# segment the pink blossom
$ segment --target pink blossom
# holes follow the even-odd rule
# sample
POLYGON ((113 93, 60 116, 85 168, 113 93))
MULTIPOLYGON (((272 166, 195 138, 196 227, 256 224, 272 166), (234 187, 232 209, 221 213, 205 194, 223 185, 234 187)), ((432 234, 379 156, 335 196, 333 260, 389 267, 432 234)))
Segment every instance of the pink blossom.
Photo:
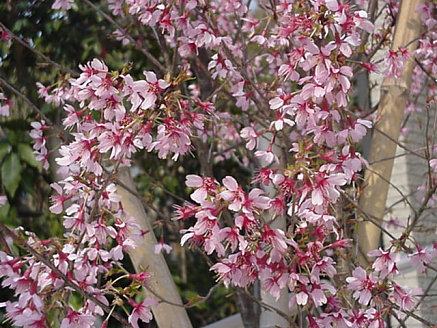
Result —
POLYGON ((431 159, 429 162, 429 164, 432 170, 437 173, 437 159, 431 159))
POLYGON ((265 163, 266 166, 270 165, 274 160, 275 163, 279 163, 279 160, 276 154, 275 154, 270 150, 265 150, 267 151, 261 150, 255 152, 255 156, 258 158, 262 159, 265 163))
POLYGON ((337 0, 325 0, 327 8, 332 11, 336 11, 340 8, 339 7, 337 0))
MULTIPOLYGON (((113 279, 112 273, 124 272, 118 277, 136 286, 147 284, 154 277, 145 272, 130 275, 122 268, 125 252, 137 246, 146 233, 125 210, 110 170, 121 165, 130 166, 133 155, 141 150, 149 156, 177 161, 186 154, 202 157, 223 180, 219 183, 212 177, 187 174, 185 184, 194 203, 176 207, 175 216, 182 229, 181 244, 193 244, 213 261, 211 268, 225 284, 245 288, 258 280, 262 290, 277 299, 288 292, 293 292, 290 303, 306 307, 310 327, 382 327, 391 302, 398 304, 403 311, 414 308, 414 296, 419 293, 399 287, 389 277, 397 272, 398 253, 393 249, 372 251, 368 255, 377 257, 368 271, 360 267, 354 268, 351 278, 337 273, 337 249, 352 246, 340 217, 335 217, 340 195, 346 187, 352 198, 357 198, 357 189, 348 187, 357 181, 366 162, 353 146, 362 139, 372 124, 370 120, 351 118, 365 115, 350 100, 353 77, 361 68, 376 71, 376 64, 350 61, 354 53, 367 57, 373 53, 373 46, 387 41, 398 5, 390 0, 379 15, 389 17, 375 33, 365 11, 356 8, 365 7, 365 1, 314 0, 310 1, 281 1, 257 8, 257 20, 242 1, 212 1, 108 0, 107 8, 127 29, 114 31, 111 35, 124 44, 130 43, 128 33, 139 39, 132 46, 144 51, 150 42, 134 30, 137 26, 158 36, 157 43, 168 49, 156 58, 165 66, 158 73, 145 71, 143 79, 134 79, 138 68, 113 71, 100 58, 79 65, 80 76, 62 79, 48 87, 37 84, 39 94, 47 102, 64 109, 64 137, 57 160, 63 179, 52 185, 55 193, 51 198, 50 211, 63 214, 64 237, 45 240, 21 229, 15 232, 82 289, 109 305, 105 295, 113 295, 117 301, 112 305, 119 307, 124 298, 115 295, 118 278, 113 279), (239 167, 259 170, 250 185, 248 175, 231 176, 239 167), (285 229, 277 229, 274 222, 286 212, 289 216, 285 229), (370 42, 363 43, 362 30, 368 33, 370 42), (259 138, 265 139, 267 148, 258 147, 259 138), (101 283, 99 277, 110 280, 112 284, 101 283), (336 289, 327 281, 336 280, 336 289), (267 169, 275 161, 275 169, 267 169)), ((5 303, 7 316, 15 326, 44 327, 46 314, 65 306, 61 327, 90 327, 96 316, 104 315, 103 309, 89 300, 80 301, 82 308, 73 310, 66 299, 64 281, 37 258, 25 252, 14 258, 0 251, 0 272, 3 286, 13 288, 18 301, 5 303), (53 308, 52 299, 60 303, 53 308)), ((36 158, 48 167, 47 139, 58 132, 48 133, 44 121, 31 123, 36 158)), ((427 72, 436 73, 434 36, 426 30, 416 52, 427 72)), ((134 328, 153 319, 150 307, 159 303, 151 299, 138 303, 129 295, 132 311, 128 320, 134 328)), ((388 75, 399 76, 409 53, 401 48, 384 57, 388 75)), ((436 251, 418 248, 410 257, 413 264, 422 269, 433 260, 436 251)), ((418 9, 428 29, 436 24, 431 5, 422 5, 418 9)), ((426 74, 417 68, 414 72, 413 96, 418 94, 426 74)), ((55 0, 52 9, 70 9, 74 0, 55 0)), ((166 160, 160 162, 173 171, 183 173, 187 167, 166 160)), ((154 247, 155 253, 172 250, 162 237, 154 247)), ((0 93, 0 114, 10 110, 4 95, 0 93)), ((437 162, 431 158, 430 167, 436 170, 437 162)))
POLYGON ((10 100, 5 97, 3 93, 0 92, 0 115, 5 116, 9 116, 10 114, 10 100))
POLYGON ((420 288, 416 288, 409 290, 406 293, 405 289, 393 282, 392 284, 394 289, 393 288, 393 292, 391 295, 394 299, 397 304, 399 304, 401 310, 404 311, 410 311, 413 309, 417 302, 418 301, 412 297, 423 294, 423 290, 420 288))
POLYGON ((70 196, 65 196, 63 195, 63 191, 60 185, 56 183, 52 183, 51 186, 58 194, 58 196, 53 196, 52 195, 51 200, 54 204, 50 207, 50 211, 55 214, 60 214, 63 210, 63 204, 72 197, 70 196))
POLYGON ((143 94, 144 99, 140 107, 143 109, 147 109, 154 105, 160 93, 171 85, 169 83, 161 79, 158 80, 154 72, 146 71, 142 72, 146 77, 146 78, 148 84, 147 88, 143 94))
POLYGON ((315 205, 320 205, 327 201, 336 202, 340 194, 336 187, 346 184, 346 180, 344 174, 337 173, 339 174, 334 174, 327 176, 323 175, 325 174, 316 175, 315 178, 316 185, 315 185, 311 195, 312 197, 312 203, 315 205))
POLYGON ((49 127, 45 125, 45 121, 43 120, 40 122, 32 122, 31 125, 33 128, 29 134, 32 139, 34 139, 34 144, 33 148, 38 151, 45 147, 46 141, 46 137, 43 136, 44 132, 45 131, 49 129, 49 127))
POLYGON ((334 266, 332 266, 336 263, 329 257, 323 257, 321 260, 314 265, 311 271, 311 274, 313 277, 317 277, 316 281, 318 281, 318 276, 319 278, 320 273, 325 273, 328 277, 333 278, 334 276, 337 272, 334 266))
POLYGON ((363 305, 367 305, 370 301, 372 297, 372 294, 374 290, 376 282, 375 278, 371 275, 367 275, 366 271, 362 267, 358 267, 352 272, 353 276, 346 278, 348 284, 347 288, 354 291, 353 296, 359 303, 363 305))
POLYGON ((146 282, 151 278, 151 274, 146 272, 138 272, 140 273, 133 274, 129 274, 129 279, 130 279, 141 282, 146 282))
POLYGON ((45 319, 42 314, 35 310, 25 306, 22 302, 12 302, 8 301, 4 303, 0 303, 0 307, 6 307, 6 313, 7 311, 6 317, 10 319, 14 324, 18 326, 29 327, 46 328, 46 325, 40 325, 39 322, 41 319, 45 319))
POLYGON ((220 193, 221 198, 227 202, 231 202, 228 207, 231 211, 239 211, 241 208, 245 198, 245 194, 234 178, 230 176, 226 176, 222 181, 223 185, 228 189, 220 193))
POLYGON ((430 247, 423 248, 419 245, 417 245, 417 251, 407 256, 410 258, 410 262, 413 267, 417 267, 419 271, 424 272, 426 269, 426 265, 431 263, 435 261, 437 254, 437 250, 433 248, 428 248, 430 247))
POLYGON ((209 194, 215 194, 217 190, 217 183, 214 179, 210 178, 203 178, 199 176, 195 175, 187 175, 186 178, 186 182, 185 182, 188 187, 197 188, 190 196, 193 200, 200 204, 204 201, 209 194))
POLYGON ((70 310, 66 317, 62 320, 60 328, 88 328, 93 327, 93 326, 95 319, 92 315, 82 313, 70 310))
POLYGON ((409 57, 409 53, 407 49, 403 48, 400 47, 398 51, 388 50, 388 51, 385 57, 386 61, 387 67, 385 71, 385 75, 389 77, 393 77, 397 78, 401 77, 403 69, 404 64, 409 57))
POLYGON ((182 155, 189 151, 191 147, 191 141, 189 137, 190 132, 184 127, 179 126, 176 122, 172 121, 168 121, 167 124, 160 125, 158 128, 158 133, 156 138, 156 142, 153 143, 153 147, 158 151, 158 158, 165 158, 169 152, 174 152, 172 159, 176 161, 180 155, 182 155))
POLYGON ((165 243, 164 244, 164 239, 161 237, 160 241, 154 246, 154 253, 157 254, 161 253, 162 249, 163 250, 168 254, 172 251, 172 247, 169 245, 165 243))
POLYGON ((155 306, 159 304, 156 300, 151 299, 147 299, 141 303, 137 303, 131 299, 128 299, 129 303, 133 308, 132 312, 128 319, 129 323, 135 328, 138 328, 138 320, 140 320, 146 323, 150 322, 152 320, 153 316, 150 307, 155 306))
POLYGON ((288 281, 288 275, 282 274, 278 274, 274 275, 270 270, 266 269, 260 271, 260 279, 261 280, 263 285, 263 289, 270 293, 278 302, 280 295, 281 288, 282 289, 287 285, 288 281))
POLYGON ((251 127, 246 127, 241 130, 240 135, 242 138, 247 139, 246 147, 248 150, 252 150, 256 147, 258 138, 258 135, 256 131, 251 127))
POLYGON ((55 1, 52 6, 52 9, 59 10, 57 9, 62 9, 67 10, 71 9, 71 4, 75 1, 73 0, 55 0, 55 1))
POLYGON ((249 193, 244 199, 242 206, 242 211, 245 213, 251 213, 254 211, 261 210, 265 210, 271 207, 270 201, 271 201, 269 197, 263 196, 264 192, 264 191, 258 188, 253 188, 249 193))
POLYGON ((391 253, 390 248, 388 251, 384 251, 381 249, 373 250, 368 253, 368 256, 377 257, 376 261, 372 264, 372 268, 377 272, 380 272, 380 278, 383 279, 389 275, 398 273, 396 265, 400 258, 400 255, 397 253, 391 253))

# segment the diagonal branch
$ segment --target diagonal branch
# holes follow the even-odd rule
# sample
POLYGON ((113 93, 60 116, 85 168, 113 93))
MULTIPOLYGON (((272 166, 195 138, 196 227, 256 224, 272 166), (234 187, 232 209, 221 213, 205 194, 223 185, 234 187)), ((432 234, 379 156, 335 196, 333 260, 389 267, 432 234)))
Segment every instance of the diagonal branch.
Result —
POLYGON ((53 122, 43 113, 41 111, 26 95, 20 92, 17 88, 12 85, 1 76, 0 77, 0 84, 1 84, 8 89, 17 96, 25 101, 31 108, 34 111, 41 116, 41 118, 45 120, 49 125, 54 126, 53 122))
POLYGON ((122 32, 125 37, 134 45, 136 49, 142 52, 161 72, 165 72, 166 68, 151 54, 147 48, 141 47, 131 35, 127 33, 123 27, 110 16, 107 14, 105 12, 95 5, 89 0, 83 0, 86 4, 98 13, 106 20, 113 25, 122 32))
POLYGON ((44 54, 35 48, 30 46, 28 43, 21 38, 16 35, 10 30, 1 22, 0 23, 0 27, 5 31, 15 40, 23 46, 31 51, 46 61, 53 66, 56 67, 62 71, 63 71, 72 75, 73 76, 77 76, 80 74, 79 73, 54 61, 44 54))
POLYGON ((26 242, 24 243, 20 241, 17 235, 3 224, 0 221, 0 231, 7 234, 21 247, 29 252, 33 256, 38 260, 48 267, 54 273, 63 280, 65 285, 71 288, 83 297, 90 300, 103 309, 106 313, 110 314, 116 319, 126 328, 131 327, 126 319, 116 312, 113 312, 111 308, 103 303, 99 300, 93 295, 87 292, 76 284, 68 277, 57 268, 50 260, 46 258, 41 254, 33 248, 26 242))

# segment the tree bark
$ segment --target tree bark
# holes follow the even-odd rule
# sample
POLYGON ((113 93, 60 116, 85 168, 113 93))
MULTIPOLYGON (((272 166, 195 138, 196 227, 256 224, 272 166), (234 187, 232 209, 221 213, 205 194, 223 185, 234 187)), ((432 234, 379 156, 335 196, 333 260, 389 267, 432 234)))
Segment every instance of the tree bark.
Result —
MULTIPOLYGON (((384 214, 389 185, 394 159, 381 161, 385 158, 392 158, 395 154, 397 145, 393 140, 398 141, 405 107, 408 97, 411 84, 412 71, 414 67, 414 61, 412 57, 405 64, 401 78, 397 79, 391 78, 385 78, 382 84, 378 115, 379 121, 375 126, 375 130, 372 137, 368 160, 371 164, 365 174, 364 189, 360 199, 360 205, 365 212, 374 218, 377 223, 381 225, 384 214)), ((401 4, 395 31, 392 49, 396 51, 400 47, 404 47, 408 44, 407 48, 411 55, 417 46, 417 41, 411 42, 420 36, 421 25, 420 16, 417 9, 422 0, 404 0, 401 4)), ((359 262, 363 265, 368 264, 367 252, 379 246, 381 230, 374 224, 367 221, 358 223, 359 262)))
MULTIPOLYGON (((182 305, 182 301, 164 258, 162 254, 154 254, 154 247, 157 243, 152 226, 144 210, 141 200, 130 192, 119 185, 118 188, 118 194, 123 198, 121 200, 124 210, 134 217, 140 225, 142 229, 149 232, 144 236, 143 243, 128 253, 137 272, 145 269, 153 275, 150 280, 149 287, 153 292, 146 290, 146 295, 159 301, 159 297, 166 301, 177 305, 172 305, 162 301, 158 306, 152 307, 152 311, 159 328, 191 328, 192 326, 185 309, 182 305)), ((119 181, 132 191, 137 192, 128 168, 124 167, 119 170, 119 181)))

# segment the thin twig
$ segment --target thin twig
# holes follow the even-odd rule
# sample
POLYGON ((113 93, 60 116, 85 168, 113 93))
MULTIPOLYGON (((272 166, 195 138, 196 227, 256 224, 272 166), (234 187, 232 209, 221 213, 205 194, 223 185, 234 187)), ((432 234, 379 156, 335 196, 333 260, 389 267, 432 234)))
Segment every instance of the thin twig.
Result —
POLYGON ((394 143, 408 152, 415 155, 419 157, 419 158, 426 159, 426 157, 425 156, 410 149, 398 141, 394 139, 386 133, 377 127, 375 125, 374 129, 378 132, 394 143))
POLYGON ((120 30, 126 38, 128 38, 130 42, 150 60, 163 74, 166 70, 165 67, 150 53, 148 49, 140 46, 136 41, 130 34, 126 33, 124 28, 110 16, 98 7, 88 0, 83 0, 87 5, 97 12, 105 19, 120 30))
POLYGON ((185 308, 191 308, 196 306, 207 301, 211 296, 216 289, 221 285, 221 281, 211 287, 208 292, 205 296, 199 296, 199 300, 195 302, 192 303, 180 304, 169 301, 164 298, 156 292, 149 286, 145 285, 145 288, 152 294, 156 297, 163 303, 165 303, 174 306, 185 308))
POLYGON ((243 292, 249 299, 258 304, 262 307, 268 310, 276 313, 285 319, 289 322, 290 322, 290 316, 285 313, 279 309, 263 302, 259 300, 255 297, 249 292, 247 290, 243 290, 243 292))
POLYGON ((365 212, 363 208, 348 195, 345 193, 343 193, 347 200, 348 199, 364 216, 365 220, 369 221, 370 222, 376 226, 387 235, 394 240, 398 239, 393 235, 380 224, 372 217, 367 213, 365 212))
POLYGON ((403 310, 397 305, 393 303, 390 302, 391 306, 397 310, 410 315, 411 317, 424 324, 428 327, 432 327, 436 325, 435 324, 417 315, 411 311, 403 310))
POLYGON ((35 48, 32 47, 26 42, 22 39, 16 35, 10 30, 1 22, 0 23, 0 27, 4 30, 15 40, 23 46, 25 47, 37 55, 42 58, 50 64, 65 72, 70 74, 73 76, 78 76, 79 74, 78 72, 73 70, 58 63, 54 61, 44 54, 35 48))
MULTIPOLYGON (((370 165, 377 163, 394 159, 401 157, 406 156, 410 153, 408 152, 404 152, 406 153, 397 154, 393 156, 389 157, 387 157, 369 162, 369 166, 370 165)), ((425 149, 425 147, 421 147, 414 150, 416 153, 416 151, 420 151, 425 149)))
POLYGON ((54 273, 63 280, 65 285, 72 288, 79 294, 83 297, 90 300, 103 309, 107 313, 112 313, 111 315, 121 323, 125 327, 130 327, 128 321, 116 312, 112 312, 110 307, 103 303, 93 295, 87 292, 82 288, 73 282, 73 280, 60 271, 50 260, 46 258, 32 247, 26 242, 19 241, 17 236, 14 232, 7 228, 4 224, 0 222, 0 226, 1 230, 5 232, 21 247, 26 250, 38 260, 48 267, 54 273))
MULTIPOLYGON (((428 285, 426 289, 421 297, 414 307, 415 308, 411 309, 411 313, 414 313, 418 308, 427 295, 428 293, 431 289, 433 285, 437 280, 437 274, 428 285)), ((408 312, 406 315, 400 322, 401 325, 405 323, 405 322, 410 316, 410 314, 408 312)))
POLYGON ((431 73, 427 71, 421 62, 416 58, 414 59, 417 64, 426 75, 431 79, 433 83, 437 84, 437 78, 431 75, 431 73))
POLYGON ((414 207, 411 203, 408 198, 408 196, 404 195, 400 188, 398 187, 389 180, 379 173, 377 171, 373 170, 370 167, 366 169, 368 170, 379 177, 381 179, 385 182, 387 183, 393 188, 401 195, 402 199, 402 201, 405 201, 410 207, 412 211, 416 214, 416 211, 414 207))
POLYGON ((41 111, 26 95, 22 93, 2 77, 0 75, 0 83, 16 95, 24 100, 31 108, 33 110, 41 116, 41 118, 45 120, 49 125, 54 126, 53 122, 43 113, 41 111))

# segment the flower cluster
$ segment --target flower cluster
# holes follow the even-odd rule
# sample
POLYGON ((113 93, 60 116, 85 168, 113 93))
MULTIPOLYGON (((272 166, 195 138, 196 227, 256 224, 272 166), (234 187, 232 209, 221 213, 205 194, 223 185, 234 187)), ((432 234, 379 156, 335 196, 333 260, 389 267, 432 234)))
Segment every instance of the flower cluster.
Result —
MULTIPOLYGON (((193 110, 195 104, 165 93, 170 87, 170 83, 156 77, 153 72, 144 72, 145 80, 134 81, 129 74, 122 75, 115 72, 110 72, 104 63, 96 59, 80 67, 82 72, 78 78, 71 79, 68 86, 62 87, 62 94, 56 90, 57 96, 53 98, 48 89, 42 96, 56 104, 64 103, 65 117, 63 124, 72 137, 59 148, 59 156, 56 160, 62 180, 51 185, 55 193, 52 197, 50 211, 55 214, 63 214, 66 231, 63 239, 40 240, 34 235, 23 235, 25 246, 44 256, 49 253, 51 266, 37 258, 33 252, 22 258, 14 258, 2 252, 0 261, 4 287, 15 289, 18 301, 5 303, 8 316, 16 325, 27 327, 44 326, 49 305, 59 301, 68 310, 61 323, 61 327, 92 327, 95 316, 104 315, 102 304, 109 307, 108 297, 118 288, 98 285, 98 276, 109 276, 122 269, 121 264, 125 252, 140 244, 144 233, 134 219, 123 208, 116 186, 112 181, 120 164, 129 165, 129 160, 136 151, 144 149, 150 152, 156 150, 160 158, 172 153, 174 159, 188 151, 191 146, 190 136, 192 128, 203 129, 203 115, 193 110), (74 284, 99 301, 100 305, 85 297, 81 308, 74 310, 68 303, 69 296, 74 289, 70 284, 74 284), (66 104, 67 100, 78 105, 66 104)), ((46 144, 48 127, 45 122, 32 122, 31 136, 34 140, 34 150, 47 168, 48 153, 46 144)), ((139 319, 148 322, 151 318, 149 307, 157 302, 149 300, 137 304, 125 294, 134 311, 128 320, 134 327, 139 319)))
POLYGON ((10 114, 10 100, 7 98, 6 98, 4 94, 0 92, 0 115, 5 116, 9 116, 10 114))
MULTIPOLYGON (((374 46, 390 38, 398 5, 390 0, 381 12, 387 18, 376 32, 365 11, 367 1, 313 0, 282 0, 260 4, 260 14, 255 16, 242 0, 223 0, 211 1, 111 0, 106 3, 112 14, 121 21, 132 15, 141 26, 152 29, 159 44, 166 43, 163 70, 159 61, 155 72, 146 70, 138 80, 127 66, 121 72, 113 72, 98 58, 80 66, 80 75, 52 88, 38 84, 39 95, 47 102, 64 109, 63 128, 70 133, 59 149, 59 157, 55 159, 62 180, 52 184, 51 213, 63 215, 66 232, 63 239, 39 240, 35 235, 17 230, 17 240, 30 253, 18 258, 0 251, 0 275, 6 277, 1 284, 16 290, 17 301, 5 303, 8 318, 19 327, 46 327, 48 311, 62 309, 61 327, 92 327, 95 317, 111 311, 110 298, 115 292, 123 298, 132 310, 127 322, 137 328, 139 320, 147 322, 153 318, 149 308, 158 304, 150 298, 138 303, 126 289, 116 287, 114 283, 100 286, 98 276, 110 279, 115 273, 132 284, 145 283, 152 278, 145 273, 129 274, 121 267, 125 252, 137 246, 145 233, 124 209, 114 181, 120 164, 129 166, 135 153, 143 151, 176 161, 200 144, 197 155, 204 172, 206 165, 228 159, 245 168, 251 165, 256 168, 251 186, 238 183, 239 177, 226 176, 220 181, 213 176, 187 175, 185 180, 193 201, 177 208, 175 218, 193 223, 182 231, 181 244, 195 245, 216 261, 210 268, 226 286, 246 287, 258 280, 264 290, 278 300, 283 292, 290 293, 289 304, 307 310, 309 327, 385 327, 386 314, 396 306, 402 311, 411 311, 420 292, 399 286, 393 279, 399 274, 400 244, 370 252, 369 256, 375 258, 369 267, 352 266, 347 273, 338 274, 337 269, 352 243, 345 208, 352 209, 347 200, 358 199, 360 173, 367 163, 357 150, 357 145, 373 125, 372 119, 358 109, 350 100, 356 71, 366 69, 374 73, 381 68, 372 59, 374 46), (68 303, 75 286, 84 291, 80 308, 72 308, 68 303), (276 220, 287 221, 283 228, 273 228, 276 220)), ((434 5, 428 2, 418 8, 428 30, 414 54, 403 48, 386 51, 384 76, 400 77, 405 63, 412 55, 422 63, 422 70, 416 69, 412 93, 418 96, 425 75, 437 75, 434 5)), ((47 169, 50 153, 47 148, 48 123, 32 122, 35 154, 47 169)), ((130 24, 124 31, 118 27, 112 34, 126 46, 144 47, 143 41, 134 39, 130 33, 135 24, 130 24)), ((411 262, 423 269, 434 260, 430 253, 417 246, 417 251, 410 254, 411 262)), ((73 0, 55 0, 52 9, 72 9, 73 0)), ((0 114, 9 111, 7 100, 0 92, 0 114)), ((162 239, 155 247, 155 253, 172 250, 162 239)), ((429 167, 437 168, 434 158, 429 167)), ((435 87, 429 92, 435 97, 435 87)))

